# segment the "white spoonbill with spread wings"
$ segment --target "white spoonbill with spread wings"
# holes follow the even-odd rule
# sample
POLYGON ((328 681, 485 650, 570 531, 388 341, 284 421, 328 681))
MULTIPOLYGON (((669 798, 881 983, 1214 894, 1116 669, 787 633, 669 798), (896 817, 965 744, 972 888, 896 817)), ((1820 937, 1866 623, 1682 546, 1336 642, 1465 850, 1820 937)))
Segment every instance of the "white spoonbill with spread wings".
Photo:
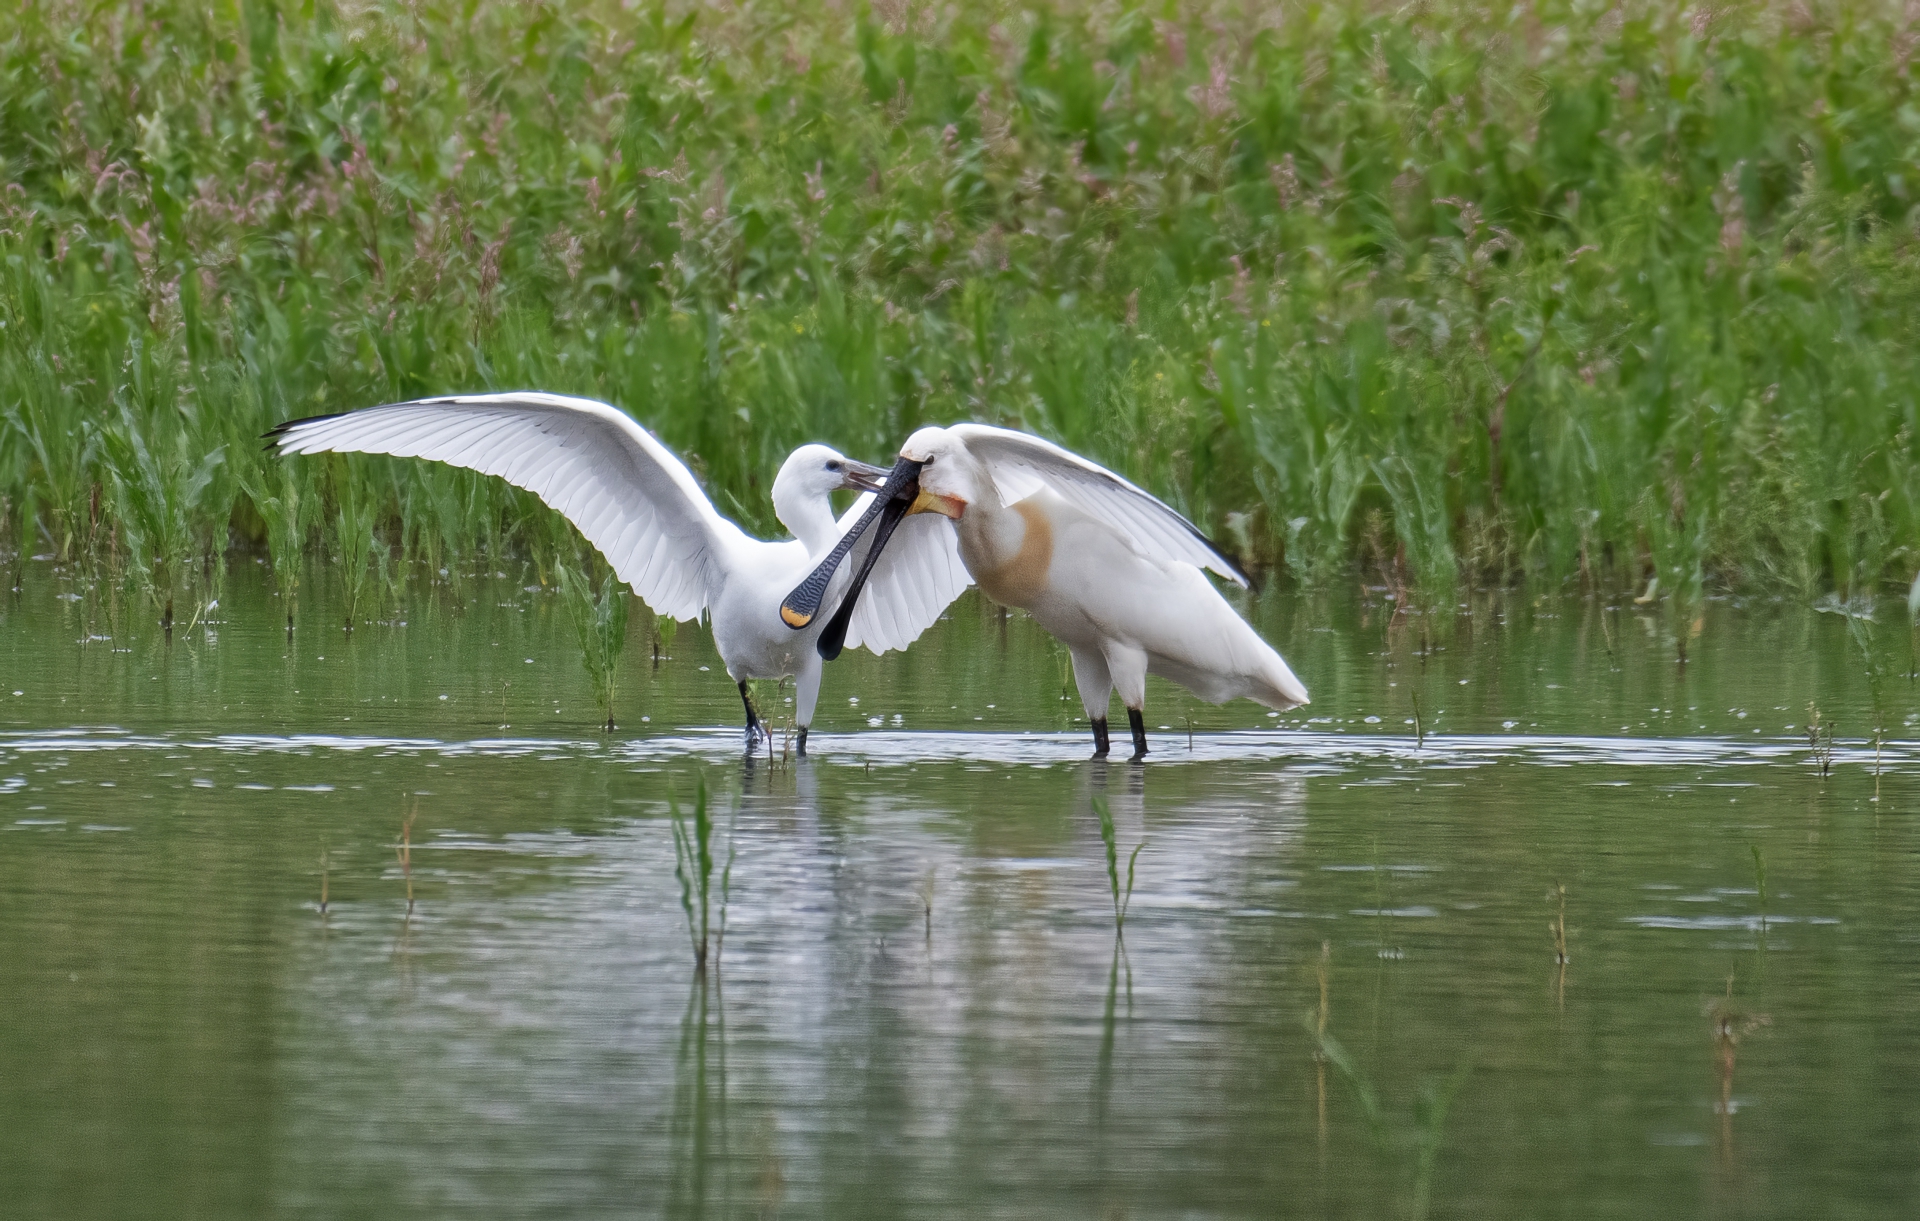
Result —
MULTIPOLYGON (((599 550, 614 571, 658 614, 681 621, 709 616, 716 647, 745 704, 749 749, 762 729, 747 690, 747 679, 796 678, 795 718, 802 755, 821 684, 820 623, 795 628, 781 618, 782 597, 830 554, 843 558, 859 540, 844 537, 874 498, 865 495, 837 521, 829 498, 836 489, 879 490, 888 471, 849 459, 823 444, 802 445, 784 462, 771 488, 775 514, 795 538, 775 543, 752 538, 716 511, 685 465, 644 428, 613 406, 582 398, 527 392, 432 398, 283 423, 267 434, 280 453, 357 452, 421 458, 494 475, 533 493, 569 520, 599 550)), ((923 529, 904 522, 902 537, 912 545, 873 559, 868 597, 842 626, 849 642, 879 653, 911 644, 969 584, 950 530, 932 518, 923 529)), ((848 582, 823 583, 819 594, 829 597, 848 582)))
MULTIPOLYGON (((1197 528, 1170 507, 1114 473, 1036 436, 977 424, 924 428, 909 437, 889 478, 889 497, 871 516, 882 525, 871 546, 883 553, 947 547, 949 539, 925 532, 905 533, 917 513, 936 513, 951 520, 961 560, 982 591, 1002 605, 1022 608, 1066 645, 1095 740, 1095 758, 1108 754, 1108 704, 1115 687, 1128 711, 1136 762, 1148 752, 1143 717, 1146 675, 1161 674, 1213 704, 1244 696, 1280 711, 1308 703, 1308 693, 1280 655, 1237 614, 1201 571, 1204 567, 1243 587, 1247 578, 1197 528), (902 535, 888 547, 888 525, 899 525, 902 535)), ((834 651, 831 629, 818 645, 830 658, 834 651)), ((862 597, 858 577, 844 599, 862 597)))

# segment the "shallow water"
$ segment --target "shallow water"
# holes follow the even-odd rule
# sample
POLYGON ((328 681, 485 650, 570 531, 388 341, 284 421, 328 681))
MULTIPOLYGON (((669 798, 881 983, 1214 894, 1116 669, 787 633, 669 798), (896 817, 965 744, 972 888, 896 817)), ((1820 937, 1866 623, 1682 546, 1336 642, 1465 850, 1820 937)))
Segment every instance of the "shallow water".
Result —
POLYGON ((1061 654, 1029 624, 965 600, 911 653, 830 666, 809 762, 740 755, 737 698, 699 631, 683 628, 658 668, 635 616, 613 735, 600 735, 565 611, 526 574, 409 585, 389 620, 346 635, 315 571, 293 637, 258 567, 236 567, 208 619, 163 640, 151 617, 45 562, 28 561, 0 610, 0 1189, 7 1216, 1261 1216, 1906 1216, 1920 1195, 1920 893, 1915 889, 1920 722, 1908 630, 1777 603, 1712 604, 1683 668, 1661 611, 1580 598, 1475 597, 1446 618, 1395 617, 1378 595, 1266 599, 1248 608, 1315 694, 1298 714, 1198 704, 1156 683, 1149 764, 1091 764, 1061 654), (735 837, 724 950, 704 981, 694 975, 666 808, 703 778, 735 837), (1110 801, 1122 860, 1144 838, 1122 951, 1117 942, 1094 795, 1110 801), (1825 778, 1805 738, 1810 702, 1839 730, 1825 778), (412 811, 410 879, 395 849, 412 811), (1555 962, 1562 887, 1568 963, 1555 962))

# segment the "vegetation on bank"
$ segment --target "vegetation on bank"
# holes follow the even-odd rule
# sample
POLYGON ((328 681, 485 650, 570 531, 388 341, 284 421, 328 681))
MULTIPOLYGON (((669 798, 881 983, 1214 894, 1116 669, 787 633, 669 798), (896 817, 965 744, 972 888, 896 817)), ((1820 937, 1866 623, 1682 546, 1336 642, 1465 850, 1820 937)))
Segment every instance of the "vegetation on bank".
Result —
POLYGON ((574 555, 574 538, 532 499, 460 471, 381 459, 267 460, 255 438, 277 420, 444 391, 535 386, 615 401, 687 456, 724 511, 771 532, 766 483, 789 447, 815 438, 882 462, 916 425, 970 417, 1040 431, 1152 487, 1249 558, 1315 584, 1353 571, 1433 595, 1466 581, 1600 581, 1691 606, 1712 584, 1853 597, 1911 577, 1920 558, 1920 105, 1911 68, 1920 22, 1903 3, 1528 6, 1182 3, 1072 7, 791 4, 163 3, 26 6, 0 17, 0 513, 16 549, 109 562, 162 602, 200 582, 231 545, 266 546, 289 585, 308 554, 328 557, 354 605, 396 558, 457 565, 574 555))

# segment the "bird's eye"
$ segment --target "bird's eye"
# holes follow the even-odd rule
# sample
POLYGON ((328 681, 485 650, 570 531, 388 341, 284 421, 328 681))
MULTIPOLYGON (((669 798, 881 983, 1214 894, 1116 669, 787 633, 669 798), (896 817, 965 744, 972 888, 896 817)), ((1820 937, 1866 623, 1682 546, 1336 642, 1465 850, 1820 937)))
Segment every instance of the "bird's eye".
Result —
POLYGON ((934 462, 934 456, 930 456, 922 462, 922 468, 932 465, 934 462))
POLYGON ((830 460, 825 464, 825 468, 829 471, 837 472, 843 469, 841 461, 835 460, 830 460))

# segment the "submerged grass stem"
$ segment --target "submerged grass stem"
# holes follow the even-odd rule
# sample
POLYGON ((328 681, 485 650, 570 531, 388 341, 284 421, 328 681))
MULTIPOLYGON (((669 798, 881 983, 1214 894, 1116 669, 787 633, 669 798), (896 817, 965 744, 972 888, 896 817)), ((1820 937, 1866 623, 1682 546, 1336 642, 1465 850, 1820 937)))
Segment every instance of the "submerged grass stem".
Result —
POLYGON ((1109 802, 1104 795, 1097 794, 1092 797, 1093 807, 1099 819, 1101 835, 1105 847, 1106 863, 1112 897, 1117 935, 1123 935, 1125 920, 1134 884, 1137 859, 1146 842, 1144 838, 1137 844, 1128 858, 1124 890, 1119 876, 1116 831, 1109 802))

